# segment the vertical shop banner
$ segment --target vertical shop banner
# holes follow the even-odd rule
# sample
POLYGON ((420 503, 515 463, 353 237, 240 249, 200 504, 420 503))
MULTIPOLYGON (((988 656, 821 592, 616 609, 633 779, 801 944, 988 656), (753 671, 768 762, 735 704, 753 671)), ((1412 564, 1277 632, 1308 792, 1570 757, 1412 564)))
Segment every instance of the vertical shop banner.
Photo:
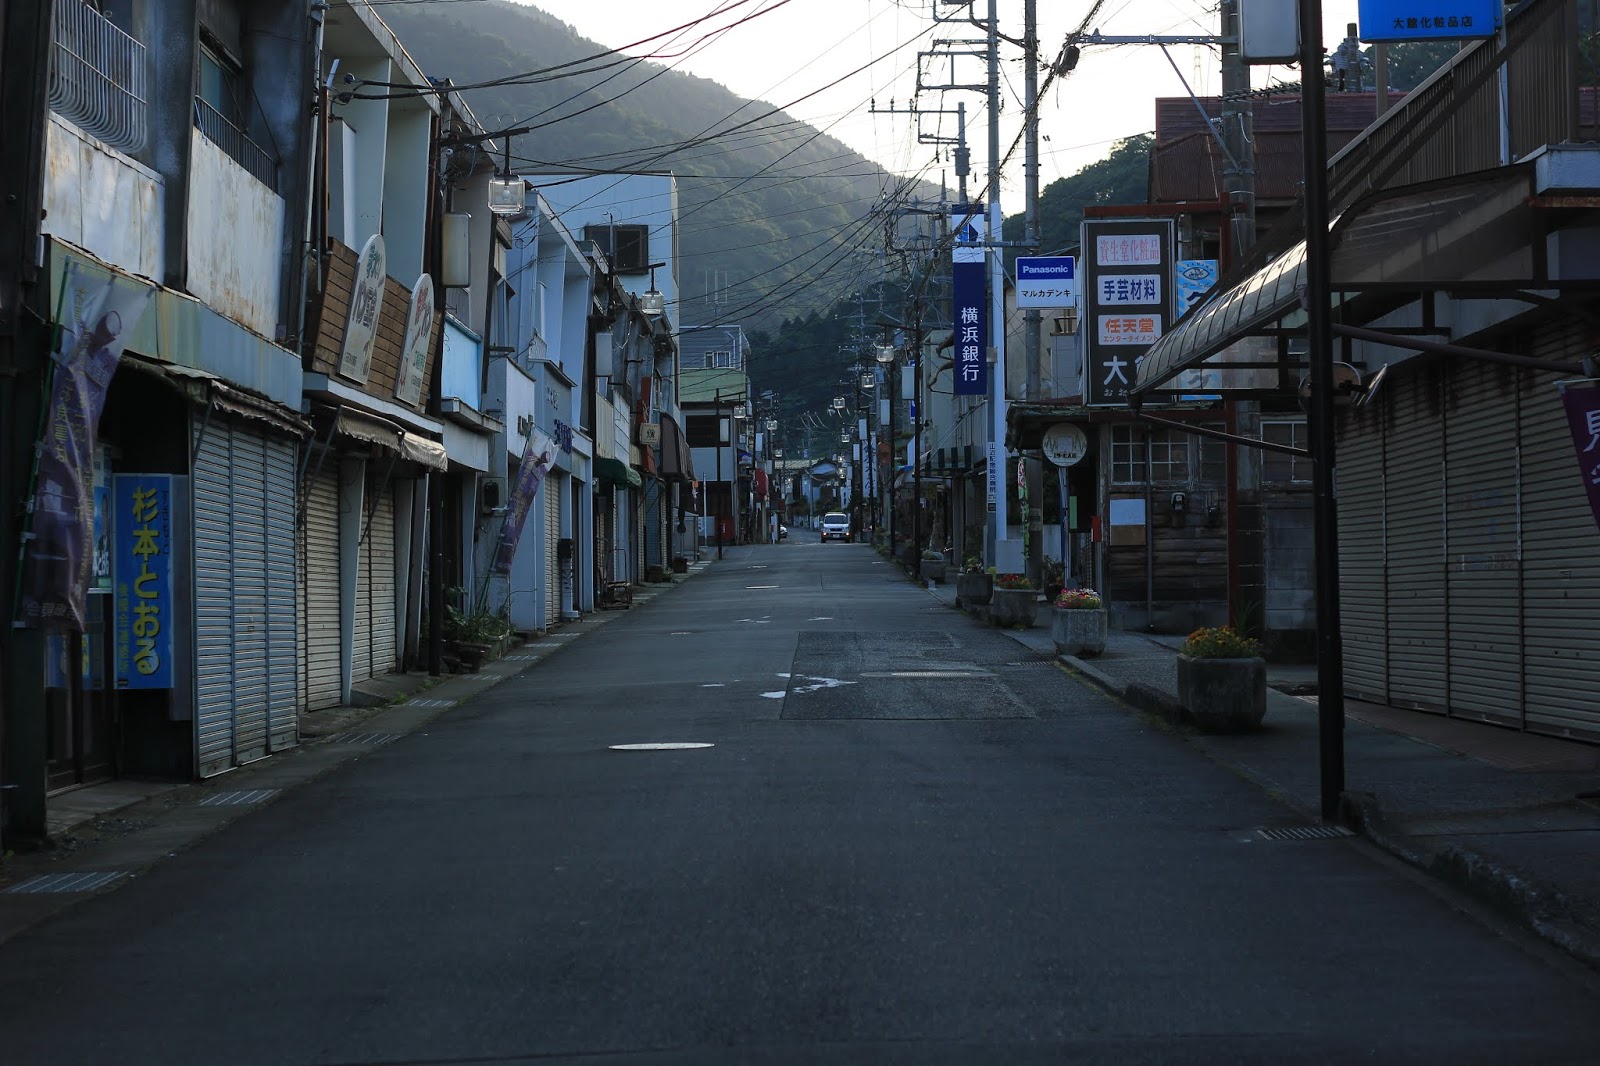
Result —
POLYGON ((407 319, 407 324, 394 393, 396 398, 409 405, 418 406, 425 381, 425 369, 435 319, 434 290, 430 275, 423 273, 412 289, 407 319))
POLYGON ((985 396, 987 391, 987 320, 985 267, 983 263, 955 262, 953 266, 954 395, 985 396))
POLYGON ((155 292, 151 286, 110 277, 93 277, 69 260, 64 283, 61 329, 42 438, 39 443, 37 469, 17 621, 29 626, 85 631, 87 590, 95 575, 94 470, 98 447, 98 426, 108 388, 126 344, 155 292))
POLYGON ((115 664, 115 681, 117 689, 167 689, 173 686, 173 551, 174 547, 173 476, 160 474, 115 474, 112 496, 115 664))
POLYGON ((1172 257, 1173 227, 1171 220, 1149 219, 1116 220, 1090 219, 1082 222, 1084 292, 1087 314, 1084 396, 1087 406, 1125 406, 1142 356, 1164 333, 1172 319, 1174 265, 1172 257))
POLYGON ((1564 384, 1561 389, 1561 396, 1567 416, 1588 501, 1595 521, 1600 527, 1600 389, 1594 381, 1585 384, 1572 383, 1564 384))
POLYGON ((555 457, 555 442, 541 431, 533 428, 528 435, 516 478, 507 502, 507 513, 502 528, 492 569, 496 574, 509 575, 523 527, 539 488, 555 457))

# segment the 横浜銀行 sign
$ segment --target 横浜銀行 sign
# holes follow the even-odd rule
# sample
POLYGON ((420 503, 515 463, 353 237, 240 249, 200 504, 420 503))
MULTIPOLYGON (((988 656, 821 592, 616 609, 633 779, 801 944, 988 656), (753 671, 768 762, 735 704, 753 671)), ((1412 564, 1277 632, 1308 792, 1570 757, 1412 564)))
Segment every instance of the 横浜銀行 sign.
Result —
POLYGON ((1420 0, 1360 0, 1358 11, 1359 39, 1374 42, 1456 39, 1494 36, 1500 24, 1501 0, 1445 0, 1425 4, 1420 0))

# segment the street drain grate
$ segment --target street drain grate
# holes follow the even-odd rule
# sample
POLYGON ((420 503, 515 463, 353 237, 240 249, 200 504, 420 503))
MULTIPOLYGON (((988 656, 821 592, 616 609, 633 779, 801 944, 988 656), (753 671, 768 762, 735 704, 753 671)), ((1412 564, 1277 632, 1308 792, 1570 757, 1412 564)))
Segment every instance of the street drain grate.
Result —
POLYGON ((451 700, 435 699, 413 699, 404 704, 404 706, 419 707, 448 707, 453 706, 455 701, 451 700))
POLYGON ((1331 839, 1354 836, 1350 830, 1342 826, 1326 825, 1258 828, 1254 831, 1258 837, 1266 840, 1281 841, 1331 839))
POLYGON ((511 655, 504 657, 505 661, 518 662, 530 662, 537 661, 541 656, 533 655, 511 655))
POLYGON ((276 789, 259 789, 253 790, 223 792, 217 793, 201 801, 198 805, 203 806, 230 806, 255 804, 277 794, 280 790, 276 789))
POLYGON ((81 872, 39 875, 5 889, 8 894, 49 894, 90 892, 128 875, 123 871, 98 871, 81 872))
POLYGON ((354 732, 337 734, 329 737, 329 742, 337 744, 356 745, 379 745, 388 743, 397 739, 402 734, 388 733, 365 733, 354 732))
POLYGON ((1055 666, 1054 660, 1029 660, 1027 661, 1020 661, 1008 662, 1002 665, 1009 667, 1036 667, 1055 666))

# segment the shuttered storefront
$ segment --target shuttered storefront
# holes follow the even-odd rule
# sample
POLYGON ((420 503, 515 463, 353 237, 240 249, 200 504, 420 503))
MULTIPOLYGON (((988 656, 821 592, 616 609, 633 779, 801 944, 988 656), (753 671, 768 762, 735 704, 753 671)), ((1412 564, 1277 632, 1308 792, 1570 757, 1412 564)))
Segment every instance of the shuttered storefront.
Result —
POLYGON ((330 459, 328 465, 336 468, 319 471, 308 485, 302 541, 305 564, 306 607, 304 615, 307 709, 316 710, 339 705, 341 696, 340 669, 341 639, 340 635, 339 495, 339 486, 336 462, 330 459))
POLYGON ((1449 637, 1445 700, 1452 714, 1521 725, 1521 644, 1518 614, 1519 574, 1517 405, 1507 401, 1518 393, 1519 373, 1515 368, 1485 363, 1460 362, 1453 365, 1445 385, 1444 432, 1447 459, 1442 489, 1446 508, 1445 583, 1449 637))
MULTIPOLYGON (((1595 695, 1596 664, 1600 662, 1600 536, 1589 507, 1555 375, 1526 373, 1519 408, 1522 436, 1522 620, 1526 720, 1529 730, 1600 741, 1600 704, 1595 695)), ((1594 348, 1577 327, 1564 331, 1549 329, 1535 335, 1534 355, 1566 359, 1594 348)))
POLYGON ((1385 561, 1384 422, 1376 405, 1369 405, 1347 414, 1341 422, 1337 451, 1337 478, 1341 628, 1346 690, 1353 697, 1379 702, 1388 701, 1387 641, 1388 635, 1385 561))
POLYGON ((1425 365, 1406 375, 1405 386, 1381 395, 1386 455, 1387 610, 1389 641, 1389 701, 1418 709, 1443 711, 1448 702, 1444 560, 1443 427, 1437 371, 1425 365))
MULTIPOLYGON (((1594 665, 1600 657, 1600 537, 1588 505, 1555 375, 1466 360, 1418 361, 1415 366, 1397 366, 1374 404, 1343 417, 1339 462, 1341 601, 1347 689, 1351 695, 1565 736, 1600 741, 1600 705, 1593 697, 1594 665)), ((1586 344, 1576 330, 1548 328, 1534 332, 1528 350, 1545 359, 1569 359, 1586 344)))
POLYGON ((351 679, 356 682, 391 673, 397 665, 397 607, 395 597, 395 547, 394 504, 391 481, 383 474, 389 463, 371 463, 363 497, 362 533, 360 544, 351 679))
POLYGON ((295 527, 297 442, 215 413, 198 421, 193 470, 196 733, 196 773, 208 777, 296 744, 299 697, 298 592, 295 527))
POLYGON ((566 478, 552 474, 546 480, 543 490, 546 516, 544 549, 545 567, 545 594, 546 626, 552 626, 561 620, 560 602, 561 586, 561 572, 558 557, 558 541, 561 537, 562 493, 566 478))

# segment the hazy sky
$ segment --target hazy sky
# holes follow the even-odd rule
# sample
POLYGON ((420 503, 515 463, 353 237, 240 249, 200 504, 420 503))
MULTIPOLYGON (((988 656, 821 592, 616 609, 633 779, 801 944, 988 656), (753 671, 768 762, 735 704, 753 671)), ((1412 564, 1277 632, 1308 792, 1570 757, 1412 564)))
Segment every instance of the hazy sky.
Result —
MULTIPOLYGON (((919 144, 909 115, 872 113, 871 106, 905 108, 914 95, 919 51, 928 51, 934 40, 976 41, 981 33, 969 24, 932 22, 933 0, 516 0, 542 9, 605 47, 624 48, 631 54, 685 53, 658 61, 719 83, 741 96, 779 105, 897 173, 913 173, 955 184, 953 166, 933 144, 919 144), (698 25, 637 47, 626 47, 681 25, 698 25)), ((1184 79, 1201 95, 1218 91, 1218 58, 1215 48, 1179 45, 1162 48, 1144 46, 1086 47, 1076 71, 1049 89, 1041 109, 1041 184, 1048 184, 1104 156, 1115 139, 1154 129, 1154 98, 1185 95, 1184 79)), ((1092 27, 1108 35, 1216 34, 1215 0, 1110 0, 1092 27)), ((930 113, 966 104, 974 189, 982 185, 987 161, 987 129, 981 93, 970 91, 924 92, 918 98, 924 134, 954 134, 955 116, 930 113)), ((1041 52, 1052 58, 1093 6, 1092 0, 1038 0, 1041 52)), ((1015 138, 1023 94, 1020 49, 1002 43, 1002 154, 1015 138)), ((986 74, 981 55, 933 68, 924 62, 924 82, 982 83, 986 74)), ((1356 0, 1324 0, 1325 44, 1332 49, 1355 18, 1356 0)), ((1020 148, 1003 173, 1002 202, 1015 207, 1021 199, 1022 171, 1020 148)), ((1024 29, 1021 0, 999 0, 1002 33, 1020 38, 1024 29)), ((1294 79, 1297 72, 1283 67, 1258 67, 1255 84, 1294 79)), ((954 10, 945 0, 938 0, 941 13, 954 10)))

